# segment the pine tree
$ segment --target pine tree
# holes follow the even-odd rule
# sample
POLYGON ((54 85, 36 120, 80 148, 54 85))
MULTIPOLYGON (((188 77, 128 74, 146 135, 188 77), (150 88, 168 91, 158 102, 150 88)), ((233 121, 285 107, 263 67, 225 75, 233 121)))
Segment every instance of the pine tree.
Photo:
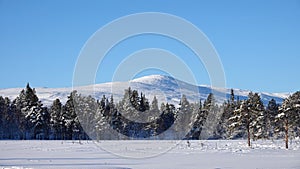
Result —
POLYGON ((144 112, 150 109, 150 108, 148 100, 143 93, 141 93, 140 97, 139 101, 140 99, 139 104, 139 111, 144 112))
POLYGON ((63 138, 63 134, 64 128, 62 116, 62 104, 59 99, 55 99, 52 104, 49 110, 50 111, 50 115, 51 119, 50 120, 51 131, 53 139, 61 139, 63 138))
MULTIPOLYGON (((160 116, 156 121, 157 128, 155 128, 155 133, 163 133, 162 135, 164 135, 164 133, 163 132, 170 128, 174 123, 176 119, 176 110, 174 105, 172 104, 166 103, 166 104, 163 110, 162 109, 162 114, 160 116)), ((173 131, 172 130, 172 137, 175 138, 173 131)), ((168 137, 170 137, 169 135, 168 137)), ((165 138, 164 136, 163 138, 165 138)))
POLYGON ((176 134, 178 134, 178 137, 183 137, 179 139, 184 139, 184 137, 188 137, 186 135, 190 130, 192 126, 189 125, 191 125, 190 122, 192 115, 192 109, 191 105, 188 100, 186 96, 184 95, 183 94, 179 104, 176 121, 175 127, 176 125, 176 134))
POLYGON ((49 122, 49 114, 47 110, 47 108, 43 107, 36 94, 36 93, 35 89, 33 89, 27 84, 26 88, 20 92, 19 96, 13 101, 12 106, 17 122, 20 132, 20 138, 23 139, 35 139, 36 137, 43 138, 47 135, 49 122))
POLYGON ((235 103, 235 98, 234 91, 235 90, 231 89, 230 99, 230 103, 233 104, 235 103))
POLYGON ((258 93, 256 93, 252 94, 251 91, 248 97, 249 103, 249 108, 253 118, 252 120, 251 127, 253 130, 253 138, 255 139, 268 138, 267 136, 268 132, 267 131, 266 121, 267 116, 265 115, 265 111, 263 103, 258 93))
POLYGON ((103 112, 99 111, 101 110, 99 108, 95 116, 96 121, 95 128, 96 136, 96 140, 98 141, 102 139, 107 139, 107 137, 109 133, 106 132, 106 131, 108 128, 107 119, 104 115, 103 112))
POLYGON ((233 114, 233 113, 236 108, 236 104, 237 104, 235 100, 234 90, 232 88, 231 91, 229 99, 228 99, 226 103, 225 101, 221 107, 221 110, 224 112, 221 112, 222 114, 220 118, 220 121, 217 127, 217 130, 220 136, 220 137, 224 139, 229 138, 232 136, 232 133, 229 132, 231 131, 229 127, 228 128, 229 124, 229 119, 233 114))
POLYGON ((201 134, 201 139, 206 139, 211 138, 216 139, 220 137, 217 134, 217 126, 221 116, 221 113, 217 104, 214 96, 212 93, 210 93, 205 101, 204 100, 203 107, 203 111, 205 111, 207 115, 206 120, 203 126, 203 128, 201 134))
MULTIPOLYGON (((31 119, 34 121, 32 121, 34 129, 33 133, 34 139, 49 139, 50 121, 50 115, 48 111, 47 107, 41 107, 37 106, 36 108, 33 108, 33 112, 32 112, 35 119, 31 119)), ((41 104, 40 106, 42 106, 41 104)))
POLYGON ((278 113, 279 106, 274 99, 271 99, 268 104, 266 110, 266 126, 267 136, 269 137, 273 137, 274 135, 274 127, 276 126, 275 119, 275 118, 278 113))
POLYGON ((229 118, 230 124, 229 126, 231 130, 231 133, 235 133, 234 136, 235 137, 242 137, 244 134, 245 129, 247 132, 248 146, 251 146, 250 141, 250 124, 252 119, 251 116, 250 112, 248 108, 248 101, 246 100, 244 101, 242 101, 241 105, 234 111, 233 116, 229 118))
POLYGON ((110 109, 112 112, 115 108, 114 99, 112 94, 110 100, 109 105, 110 109))
POLYGON ((204 111, 202 105, 202 101, 200 100, 199 104, 195 104, 193 107, 193 114, 192 118, 193 120, 191 125, 192 127, 190 133, 188 135, 190 140, 191 139, 201 139, 200 136, 200 135, 202 131, 203 126, 206 121, 208 115, 208 111, 204 111))
POLYGON ((277 133, 283 131, 284 131, 285 137, 285 146, 287 150, 289 146, 288 143, 288 142, 290 135, 293 134, 297 136, 299 136, 300 126, 300 93, 299 91, 297 92, 285 99, 282 105, 279 109, 278 114, 276 117, 277 127, 276 126, 276 131, 277 133))
POLYGON ((76 95, 77 95, 77 91, 72 91, 68 97, 68 99, 63 107, 62 118, 63 119, 63 123, 65 131, 63 131, 64 135, 64 138, 62 139, 72 140, 73 138, 74 126, 75 128, 77 122, 76 119, 77 116, 75 112, 75 108, 74 104, 76 95))
POLYGON ((138 93, 138 91, 136 90, 134 90, 130 93, 129 94, 131 106, 137 110, 141 109, 140 108, 139 104, 140 100, 139 102, 140 99, 138 93))
POLYGON ((150 113, 151 117, 155 117, 159 116, 160 112, 158 105, 158 101, 156 97, 157 96, 154 96, 152 101, 151 104, 150 109, 150 113))
POLYGON ((238 137, 242 137, 244 135, 244 131, 246 131, 247 135, 247 140, 249 148, 251 145, 251 137, 254 139, 260 138, 264 137, 264 129, 265 125, 264 116, 264 108, 261 100, 259 95, 257 93, 253 94, 254 93, 250 92, 247 100, 242 101, 240 107, 237 108, 229 119, 229 126, 231 130, 235 132, 238 137))
POLYGON ((229 116, 231 112, 229 108, 230 108, 230 104, 228 102, 224 102, 220 107, 221 114, 220 119, 217 126, 216 132, 219 137, 223 139, 226 139, 229 134, 227 131, 229 131, 227 124, 228 122, 229 116))
POLYGON ((96 124, 95 129, 96 127, 96 131, 97 137, 96 135, 97 140, 104 139, 112 139, 117 137, 115 136, 113 136, 109 129, 111 127, 116 130, 120 130, 122 128, 119 126, 118 119, 118 115, 116 107, 114 103, 113 95, 112 95, 109 102, 108 103, 108 99, 104 96, 102 98, 100 102, 99 108, 95 116, 96 118, 96 124))
MULTIPOLYGON (((76 100, 76 106, 75 104, 77 119, 75 117, 75 129, 77 133, 75 133, 75 137, 80 137, 86 139, 89 137, 91 138, 95 138, 96 136, 95 128, 96 124, 97 123, 95 118, 98 107, 98 105, 95 99, 89 95, 90 96, 86 96, 78 95, 75 100, 76 100), (83 131, 81 127, 83 127, 86 132, 87 133, 83 132, 83 131), (79 118, 80 120, 80 125, 79 122, 79 118)), ((105 106, 108 105, 108 99, 104 99, 105 105, 105 106)))
POLYGON ((14 128, 13 122, 13 118, 11 112, 10 102, 9 98, 5 97, 4 99, 1 95, 0 98, 0 139, 7 139, 11 138, 12 132, 11 130, 14 128))
MULTIPOLYGON (((160 115, 160 111, 158 105, 158 101, 156 97, 157 96, 154 96, 150 106, 150 110, 148 116, 148 120, 146 121, 150 122, 154 122, 160 115)), ((158 125, 157 123, 151 123, 151 126, 148 126, 149 130, 152 130, 150 131, 151 135, 155 136, 157 135, 157 131, 158 125)))
POLYGON ((159 112, 158 101, 156 97, 157 96, 154 96, 152 102, 151 103, 150 110, 155 112, 159 112))

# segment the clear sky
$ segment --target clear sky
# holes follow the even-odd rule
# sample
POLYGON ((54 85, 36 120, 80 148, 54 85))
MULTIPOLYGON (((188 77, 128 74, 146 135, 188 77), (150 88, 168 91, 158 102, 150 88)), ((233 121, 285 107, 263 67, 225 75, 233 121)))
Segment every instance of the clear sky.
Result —
MULTIPOLYGON (((74 68, 80 50, 91 35, 100 28, 113 20, 123 16, 140 12, 158 12, 169 13, 183 18, 194 24, 205 33, 215 47, 221 59, 225 71, 227 87, 234 88, 249 89, 255 91, 280 92, 292 92, 300 90, 299 66, 300 60, 300 0, 242 1, 204 1, 144 0, 122 0, 118 1, 112 0, 100 1, 47 0, 43 1, 35 0, 22 1, 10 0, 0 0, 0 88, 24 87, 28 81, 35 87, 71 87, 74 68)), ((125 56, 139 49, 154 47, 166 49, 178 54, 182 51, 177 43, 167 39, 165 43, 152 43, 166 40, 155 36, 133 37, 127 42, 118 46, 119 50, 113 51, 106 58, 107 63, 116 64, 120 61, 113 56, 125 56)), ((204 74, 203 79, 197 80, 202 84, 209 84, 209 80, 205 75, 205 70, 201 66, 190 64, 194 70, 199 66, 200 72, 204 74)), ((108 70, 107 75, 97 75, 96 83, 111 81, 111 75, 108 70)), ((180 56, 185 60, 185 52, 180 56)), ((150 71, 141 74, 149 74, 154 73, 150 71)))

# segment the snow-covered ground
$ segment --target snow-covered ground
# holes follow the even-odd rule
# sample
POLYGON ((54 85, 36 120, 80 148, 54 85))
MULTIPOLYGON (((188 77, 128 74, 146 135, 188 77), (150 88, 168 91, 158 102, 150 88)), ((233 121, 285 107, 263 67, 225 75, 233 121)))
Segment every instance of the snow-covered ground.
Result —
POLYGON ((0 168, 15 168, 19 169, 32 168, 88 168, 121 169, 127 168, 142 169, 154 169, 158 168, 167 169, 225 169, 300 169, 300 141, 293 140, 289 150, 284 149, 284 144, 283 140, 269 141, 261 141, 253 142, 252 148, 247 148, 245 140, 227 141, 215 140, 190 141, 191 144, 189 148, 186 141, 158 141, 136 140, 134 141, 101 141, 97 144, 92 141, 81 141, 81 145, 78 141, 0 141, 0 168))

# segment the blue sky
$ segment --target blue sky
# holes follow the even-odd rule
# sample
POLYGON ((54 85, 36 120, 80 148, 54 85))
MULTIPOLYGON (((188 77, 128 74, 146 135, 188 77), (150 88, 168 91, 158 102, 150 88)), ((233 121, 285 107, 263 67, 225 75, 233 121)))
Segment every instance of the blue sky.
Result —
MULTIPOLYGON (((30 0, 26 1, 0 0, 0 75, 1 79, 0 88, 24 87, 28 81, 35 87, 68 87, 72 86, 73 73, 77 58, 82 47, 92 34, 106 24, 122 16, 142 12, 158 12, 169 13, 183 18, 194 24, 205 33, 217 50, 225 71, 227 87, 247 89, 255 91, 280 92, 292 92, 300 90, 299 66, 300 60, 300 1, 292 0, 286 1, 282 0, 262 1, 186 1, 156 0, 150 1, 142 0, 120 1, 110 0, 104 1, 65 1, 51 0, 47 1, 30 0)), ((134 37, 119 46, 118 50, 113 51, 105 58, 108 63, 116 64, 120 61, 114 56, 125 57, 135 50, 152 47, 162 48, 175 53, 181 53, 182 60, 188 60, 184 54, 188 55, 188 50, 184 49, 176 42, 159 37, 152 36, 134 37), (154 43, 159 41, 164 43, 154 43)), ((191 64, 192 69, 197 69, 202 78, 196 80, 202 84, 210 84, 209 79, 202 64, 191 64)), ((96 83, 111 81, 111 70, 107 70, 107 73, 97 75, 96 83)), ((140 76, 150 74, 154 71, 141 72, 140 76)))

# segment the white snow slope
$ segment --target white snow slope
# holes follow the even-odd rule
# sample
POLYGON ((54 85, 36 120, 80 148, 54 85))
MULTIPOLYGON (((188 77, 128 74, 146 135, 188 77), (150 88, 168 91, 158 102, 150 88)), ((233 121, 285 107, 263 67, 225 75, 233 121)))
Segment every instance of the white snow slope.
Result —
MULTIPOLYGON (((160 103, 161 102, 169 102, 177 104, 181 98, 182 94, 185 94, 191 102, 199 102, 200 99, 205 100, 210 92, 214 92, 218 103, 222 103, 228 97, 230 93, 230 89, 213 88, 207 85, 195 86, 168 76, 156 75, 151 75, 140 78, 132 80, 128 82, 114 82, 108 83, 98 84, 87 86, 78 87, 74 88, 80 93, 86 95, 91 95, 98 99, 100 99, 103 95, 110 96, 113 94, 115 100, 118 101, 122 98, 125 88, 126 90, 129 86, 133 89, 137 89, 140 93, 141 92, 145 93, 147 98, 151 100, 156 95, 160 103)), ((60 99, 64 103, 67 99, 67 97, 73 89, 72 87, 68 88, 36 88, 37 94, 40 99, 44 105, 51 105, 56 98, 60 99)), ((260 94, 264 103, 267 104, 269 100, 274 99, 279 103, 281 103, 283 99, 287 97, 290 93, 271 93, 261 92, 260 94)), ((0 96, 8 97, 11 99, 15 99, 19 94, 22 88, 11 88, 7 89, 0 89, 0 96)), ((234 89, 235 95, 239 97, 241 100, 247 98, 247 96, 250 91, 248 90, 234 89)))
POLYGON ((53 168, 66 169, 64 168, 75 169, 133 169, 300 169, 300 145, 299 140, 293 140, 289 150, 284 149, 284 144, 283 140, 269 141, 258 141, 253 143, 252 148, 246 147, 246 140, 224 141, 198 140, 191 141, 191 146, 188 147, 186 141, 144 141, 102 141, 97 145, 91 141, 81 141, 80 145, 78 141, 4 141, 0 141, 0 168, 10 169, 45 168, 49 169, 53 168), (169 150, 163 154, 164 150, 169 150), (110 150, 110 153, 104 150, 110 150), (147 155, 155 155, 150 157, 147 155), (154 152, 161 152, 156 154, 154 152))

